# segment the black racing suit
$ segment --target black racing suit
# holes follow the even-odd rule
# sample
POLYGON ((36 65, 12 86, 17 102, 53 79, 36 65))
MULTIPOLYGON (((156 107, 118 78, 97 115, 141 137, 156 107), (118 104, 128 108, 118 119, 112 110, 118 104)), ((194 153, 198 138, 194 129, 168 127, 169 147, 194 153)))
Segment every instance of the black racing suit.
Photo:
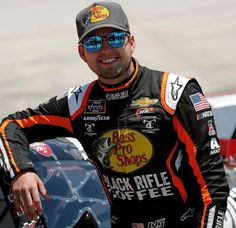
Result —
POLYGON ((6 170, 12 179, 21 170, 33 167, 29 157, 28 149, 29 143, 55 137, 68 136, 77 138, 81 143, 90 158, 94 163, 97 169, 111 206, 112 213, 111 220, 112 227, 126 228, 133 227, 146 227, 150 228, 159 227, 202 227, 222 227, 228 194, 228 186, 225 176, 219 143, 217 136, 211 109, 196 80, 169 73, 156 71, 141 66, 134 60, 135 70, 129 79, 115 86, 104 85, 98 79, 86 85, 73 88, 63 97, 55 97, 33 109, 28 109, 11 115, 2 122, 1 129, 1 145, 3 162, 6 170))

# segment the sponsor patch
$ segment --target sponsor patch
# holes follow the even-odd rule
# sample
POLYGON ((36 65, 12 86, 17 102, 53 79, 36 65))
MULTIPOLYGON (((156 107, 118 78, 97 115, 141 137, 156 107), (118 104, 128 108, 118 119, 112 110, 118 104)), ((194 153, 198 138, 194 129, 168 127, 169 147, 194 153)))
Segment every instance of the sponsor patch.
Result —
POLYGON ((100 162, 104 168, 109 168, 117 172, 125 173, 129 173, 134 171, 142 167, 148 163, 152 156, 153 150, 151 142, 141 133, 131 129, 123 128, 125 129, 112 130, 102 135, 96 144, 95 151, 97 157, 100 162), (142 149, 145 148, 145 150, 142 149))
POLYGON ((106 101, 102 99, 100 100, 89 100, 85 111, 84 113, 89 114, 102 114, 106 113, 106 101))
POLYGON ((211 120, 209 120, 208 123, 208 135, 211 136, 215 135, 216 133, 216 132, 213 125, 213 121, 211 120))
POLYGON ((156 126, 154 124, 157 122, 156 119, 146 120, 147 119, 143 120, 144 125, 145 124, 147 129, 152 129, 156 126))
POLYGON ((46 144, 42 142, 36 142, 34 143, 33 143, 30 145, 31 147, 32 148, 37 152, 43 156, 48 157, 52 156, 52 151, 50 147, 51 146, 49 146, 46 144))
POLYGON ((198 113, 197 116, 197 120, 203 119, 208 117, 212 117, 213 115, 212 111, 206 111, 204 112, 198 113))
POLYGON ((136 111, 136 113, 135 113, 138 118, 141 118, 143 114, 144 115, 148 113, 151 113, 156 109, 152 107, 140 107, 142 108, 138 108, 136 111))
POLYGON ((145 124, 146 129, 144 129, 141 131, 148 133, 157 133, 160 129, 158 122, 155 118, 151 119, 144 119, 143 122, 144 126, 145 124))
POLYGON ((197 112, 198 112, 202 110, 210 108, 210 106, 206 98, 199 92, 198 93, 191 95, 190 94, 190 98, 194 107, 194 108, 196 111, 197 112))
POLYGON ((143 97, 145 98, 136 99, 138 100, 133 100, 131 104, 131 108, 133 106, 145 107, 149 107, 147 106, 153 105, 157 103, 158 103, 158 99, 151 99, 147 97, 143 97))
POLYGON ((133 176, 113 177, 103 176, 104 181, 110 194, 114 199, 127 200, 131 200, 136 199, 140 201, 162 197, 169 197, 174 195, 173 191, 169 176, 168 176, 167 172, 163 171, 158 173, 150 173, 142 175, 133 176))
POLYGON ((220 153, 220 144, 219 146, 218 142, 216 138, 212 138, 210 142, 211 150, 210 155, 211 155, 215 154, 220 153))
POLYGON ((97 134, 98 133, 93 132, 95 127, 95 123, 85 123, 85 127, 87 132, 85 132, 86 135, 93 136, 97 134))
POLYGON ((165 227, 165 218, 160 218, 162 219, 159 219, 153 222, 149 221, 151 222, 148 222, 148 228, 160 228, 165 227))
POLYGON ((83 119, 85 121, 94 121, 92 122, 101 121, 106 121, 110 120, 110 116, 96 115, 94 116, 84 116, 83 119))
POLYGON ((222 228, 225 226, 223 225, 224 223, 225 212, 221 210, 218 210, 218 212, 216 216, 217 216, 216 223, 216 228, 222 228))
POLYGON ((115 93, 107 93, 106 95, 106 99, 107 101, 116 100, 120 100, 128 97, 129 93, 128 95, 128 90, 124 91, 115 93))

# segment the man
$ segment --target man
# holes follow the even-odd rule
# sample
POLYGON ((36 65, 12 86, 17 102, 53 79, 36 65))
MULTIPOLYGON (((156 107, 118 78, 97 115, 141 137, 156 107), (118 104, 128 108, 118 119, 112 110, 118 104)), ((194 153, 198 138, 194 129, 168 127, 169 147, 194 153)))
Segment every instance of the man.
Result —
POLYGON ((63 97, 55 97, 40 105, 35 109, 30 109, 10 115, 1 123, 1 145, 4 167, 12 179, 12 190, 16 209, 19 213, 24 212, 27 217, 35 220, 42 211, 39 195, 47 197, 46 190, 42 182, 35 172, 28 153, 28 145, 35 141, 62 136, 73 136, 79 140, 90 158, 96 166, 111 206, 111 227, 202 227, 223 227, 223 221, 228 193, 228 187, 224 172, 219 143, 210 106, 196 80, 170 73, 151 70, 140 65, 132 56, 135 46, 135 38, 130 32, 128 20, 123 10, 117 3, 105 2, 98 2, 89 6, 78 14, 76 18, 77 30, 79 38, 78 50, 81 57, 98 77, 98 79, 86 85, 73 88, 63 97))

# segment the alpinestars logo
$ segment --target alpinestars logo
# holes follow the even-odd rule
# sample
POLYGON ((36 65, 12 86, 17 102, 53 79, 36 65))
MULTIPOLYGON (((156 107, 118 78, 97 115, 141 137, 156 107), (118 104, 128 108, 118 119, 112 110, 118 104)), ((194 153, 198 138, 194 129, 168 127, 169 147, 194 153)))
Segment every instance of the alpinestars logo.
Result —
POLYGON ((84 92, 82 90, 82 89, 81 85, 77 91, 77 87, 74 88, 71 93, 73 93, 75 96, 76 101, 78 104, 78 100, 80 93, 84 92))
POLYGON ((185 221, 186 219, 194 216, 194 213, 195 209, 193 208, 189 208, 181 217, 181 221, 185 221))
POLYGON ((177 77, 174 83, 173 81, 171 84, 172 89, 171 90, 171 97, 172 95, 173 100, 177 100, 178 98, 178 92, 181 88, 183 85, 179 84, 179 77, 177 77))

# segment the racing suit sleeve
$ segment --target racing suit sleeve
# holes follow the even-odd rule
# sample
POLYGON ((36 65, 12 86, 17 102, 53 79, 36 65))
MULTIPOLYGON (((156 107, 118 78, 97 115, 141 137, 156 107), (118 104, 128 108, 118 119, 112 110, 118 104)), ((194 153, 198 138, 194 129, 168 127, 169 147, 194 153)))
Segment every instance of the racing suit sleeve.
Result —
POLYGON ((67 136, 72 136, 73 132, 68 107, 67 96, 61 97, 63 98, 53 97, 47 102, 39 105, 37 108, 33 109, 28 108, 28 109, 10 115, 2 121, 0 128, 0 138, 1 158, 4 168, 8 175, 12 178, 18 173, 22 170, 27 169, 33 169, 33 165, 30 158, 29 151, 29 144, 33 142, 40 141, 47 139, 58 137, 67 136))
POLYGON ((223 227, 223 222, 227 204, 227 199, 229 191, 228 185, 223 165, 223 160, 220 153, 220 145, 211 108, 200 87, 195 80, 191 80, 186 86, 178 103, 175 114, 173 118, 173 123, 183 147, 183 157, 180 172, 186 189, 188 193, 188 203, 194 208, 195 218, 195 228, 215 227, 213 228, 223 227))

